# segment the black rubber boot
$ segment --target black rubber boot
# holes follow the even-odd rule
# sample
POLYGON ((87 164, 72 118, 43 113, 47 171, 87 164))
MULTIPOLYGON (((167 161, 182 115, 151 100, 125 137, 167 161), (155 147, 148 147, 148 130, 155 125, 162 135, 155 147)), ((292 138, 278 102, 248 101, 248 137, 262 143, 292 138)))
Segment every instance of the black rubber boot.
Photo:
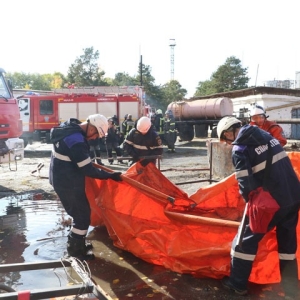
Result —
POLYGON ((299 299, 300 294, 299 290, 298 279, 298 270, 297 261, 296 259, 294 260, 279 260, 280 264, 281 282, 281 286, 283 287, 286 297, 290 297, 290 299, 299 299))
POLYGON ((102 165, 104 165, 101 160, 101 151, 99 150, 95 150, 95 153, 97 164, 102 165))
POLYGON ((91 242, 87 242, 85 239, 86 252, 88 252, 88 251, 93 249, 93 246, 91 242))
MULTIPOLYGON (((87 253, 88 251, 93 249, 93 246, 91 242, 87 241, 86 240, 84 236, 83 238, 85 242, 86 250, 87 253)), ((70 237, 76 240, 78 240, 72 236, 72 233, 70 233, 68 237, 68 238, 70 237)))
POLYGON ((239 295, 246 295, 248 293, 247 289, 240 289, 234 286, 230 281, 229 276, 228 278, 227 276, 223 278, 221 284, 222 282, 223 287, 234 292, 239 295))
POLYGON ((84 237, 83 239, 76 239, 68 235, 67 250, 69 256, 75 257, 81 260, 91 260, 95 258, 94 254, 91 252, 88 251, 92 249, 92 244, 86 245, 84 237))
POLYGON ((104 166, 104 165, 101 160, 102 159, 97 159, 97 164, 103 166, 104 166))

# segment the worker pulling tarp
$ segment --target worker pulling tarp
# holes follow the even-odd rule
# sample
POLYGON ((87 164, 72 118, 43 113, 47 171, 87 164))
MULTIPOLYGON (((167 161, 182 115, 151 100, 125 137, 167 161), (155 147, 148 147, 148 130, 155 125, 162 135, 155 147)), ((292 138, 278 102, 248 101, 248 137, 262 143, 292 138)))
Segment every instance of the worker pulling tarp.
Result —
MULTIPOLYGON (((112 181, 103 181, 86 177, 86 192, 92 209, 91 220, 91 226, 105 225, 115 246, 130 252, 136 256, 150 263, 156 264, 180 273, 189 273, 199 277, 207 277, 219 279, 229 274, 230 266, 230 253, 231 243, 238 230, 238 226, 243 214, 245 203, 239 193, 237 181, 234 174, 218 182, 199 189, 196 193, 190 196, 168 180, 152 163, 144 167, 137 163, 122 175, 125 180, 119 183, 112 181)), ((279 262, 275 230, 266 234, 259 245, 259 250, 255 260, 250 278, 251 282, 263 284, 280 282, 279 262)), ((300 177, 300 153, 293 152, 288 153, 299 179, 300 177)), ((300 239, 300 229, 298 224, 297 233, 300 239)), ((299 258, 299 248, 296 256, 299 258)))

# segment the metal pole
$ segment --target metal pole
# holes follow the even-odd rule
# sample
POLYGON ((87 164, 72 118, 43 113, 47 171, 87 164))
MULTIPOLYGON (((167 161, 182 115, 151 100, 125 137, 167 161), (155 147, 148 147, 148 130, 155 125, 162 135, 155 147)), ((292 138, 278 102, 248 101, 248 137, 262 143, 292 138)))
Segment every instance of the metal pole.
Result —
POLYGON ((142 64, 142 55, 140 55, 140 86, 143 86, 143 80, 142 69, 143 71, 142 64))
POLYGON ((258 63, 256 76, 255 83, 255 88, 257 84, 258 71, 259 69, 259 64, 258 63))

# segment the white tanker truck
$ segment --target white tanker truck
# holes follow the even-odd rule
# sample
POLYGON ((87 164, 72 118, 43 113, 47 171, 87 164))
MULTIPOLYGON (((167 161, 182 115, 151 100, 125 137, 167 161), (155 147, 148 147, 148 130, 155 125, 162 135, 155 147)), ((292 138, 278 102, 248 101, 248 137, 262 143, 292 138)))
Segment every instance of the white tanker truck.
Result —
MULTIPOLYGON (((218 98, 213 98, 201 99, 193 98, 189 100, 173 102, 169 104, 167 109, 172 111, 175 118, 176 126, 180 140, 185 141, 191 141, 194 137, 197 130, 201 132, 203 137, 203 133, 208 132, 208 127, 212 130, 217 124, 222 117, 229 115, 233 115, 233 103, 231 99, 226 97, 220 97, 218 98)), ((212 137, 216 137, 214 131, 212 132, 212 137)))

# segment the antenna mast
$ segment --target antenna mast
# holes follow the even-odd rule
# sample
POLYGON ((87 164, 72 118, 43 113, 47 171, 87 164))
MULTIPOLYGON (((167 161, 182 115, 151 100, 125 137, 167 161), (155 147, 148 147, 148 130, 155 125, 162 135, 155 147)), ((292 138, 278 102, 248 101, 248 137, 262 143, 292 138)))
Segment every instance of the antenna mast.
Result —
POLYGON ((174 49, 176 45, 175 39, 170 39, 170 43, 169 44, 171 51, 170 57, 171 61, 171 80, 174 80, 174 49))

